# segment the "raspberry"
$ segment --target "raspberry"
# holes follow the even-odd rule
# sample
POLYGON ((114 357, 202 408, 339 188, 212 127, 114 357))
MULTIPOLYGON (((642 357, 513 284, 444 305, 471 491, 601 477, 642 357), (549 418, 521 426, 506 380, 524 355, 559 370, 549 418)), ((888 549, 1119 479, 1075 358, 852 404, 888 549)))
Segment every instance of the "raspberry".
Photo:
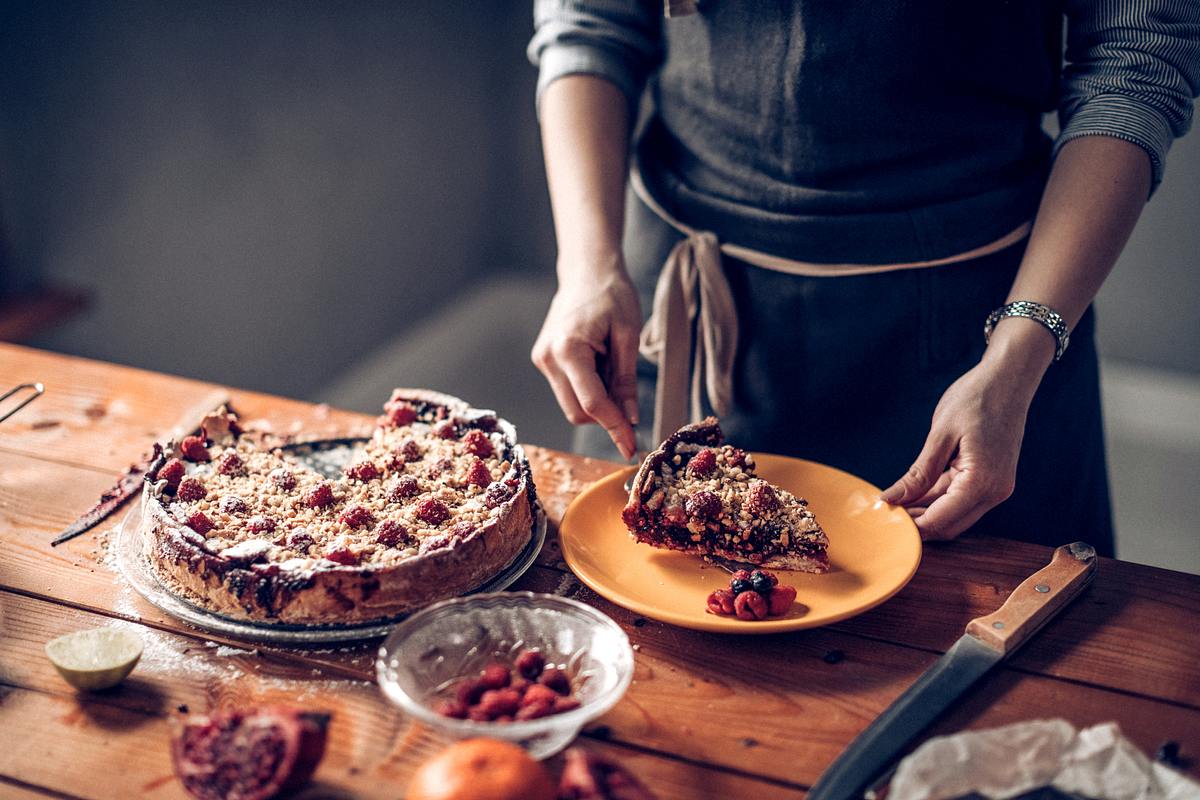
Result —
POLYGON ((707 600, 707 608, 709 612, 716 615, 727 616, 735 614, 735 597, 730 590, 721 589, 715 591, 710 594, 707 600))
POLYGON ((426 523, 432 525, 438 525, 448 519, 450 515, 449 509, 439 500, 432 498, 428 498, 418 505, 415 512, 417 518, 426 523))
POLYGON ((400 401, 385 404, 384 409, 387 423, 395 427, 400 427, 411 424, 417 417, 417 411, 413 406, 406 402, 400 401))
POLYGON ((731 574, 731 580, 741 580, 750 581, 752 572, 744 569, 739 569, 731 574))
POLYGON ((467 706, 455 700, 446 700, 439 704, 436 708, 437 713, 447 717, 459 719, 466 719, 468 712, 467 706))
POLYGON ((306 530, 301 528, 292 531, 288 534, 286 539, 287 547, 301 553, 306 553, 311 547, 315 545, 315 541, 311 534, 306 530))
POLYGON ((493 663, 487 665, 483 670, 480 677, 480 682, 488 689, 500 689, 509 685, 511 681, 511 674, 509 669, 505 665, 497 663, 493 663))
POLYGON ((372 461, 363 461, 346 468, 344 471, 347 477, 364 483, 379 477, 381 473, 378 467, 372 461))
POLYGON ((460 521, 451 528, 448 533, 448 538, 452 540, 465 538, 472 534, 475 530, 475 525, 466 521, 460 521))
POLYGON ((469 469, 467 476, 467 481, 468 485, 475 485, 481 487, 487 487, 492 481, 492 477, 490 471, 485 463, 481 459, 476 459, 469 469))
POLYGON ((207 491, 199 479, 189 477, 182 480, 178 487, 177 494, 178 499, 185 502, 191 502, 200 500, 206 497, 207 491))
POLYGON ((414 462, 420 459, 422 455, 421 447, 412 439, 407 440, 394 451, 406 463, 414 462))
POLYGON ((698 491, 686 499, 685 510, 689 517, 699 520, 707 520, 716 518, 720 515, 723 507, 721 501, 715 494, 705 491, 698 491))
POLYGON ((768 611, 771 616, 779 616, 784 614, 789 610, 795 599, 797 593, 795 587, 789 586, 776 586, 771 591, 769 595, 768 606, 768 611))
POLYGON ((502 482, 494 482, 488 486, 484 496, 484 503, 489 508, 495 508, 507 502, 512 497, 512 489, 502 482))
POLYGON ((486 434, 479 430, 470 430, 462 438, 465 448, 468 452, 483 458, 493 455, 494 448, 490 440, 486 434))
POLYGON ((403 502, 404 500, 417 495, 420 491, 418 483, 415 477, 408 475, 400 476, 388 489, 387 497, 390 502, 397 503, 403 502))
POLYGON ((520 707, 521 698, 518 693, 510 689, 486 690, 482 695, 476 707, 488 714, 489 718, 495 720, 497 717, 516 714, 520 707))
POLYGON ((773 488, 764 481, 752 481, 749 488, 746 507, 752 514, 759 515, 770 513, 778 508, 778 499, 773 488))
POLYGON ((187 518, 186 525, 198 533, 205 534, 213 529, 216 525, 202 512, 197 511, 187 518))
POLYGON ((570 681, 567 675, 564 671, 552 666, 545 668, 539 678, 539 683, 562 695, 566 695, 570 693, 571 689, 570 681))
POLYGON ((246 474, 246 468, 244 463, 240 456, 234 451, 227 451, 220 458, 217 469, 220 474, 231 476, 240 476, 246 474))
POLYGON ((274 519, 260 515, 254 515, 246 523, 247 530, 254 533, 273 533, 278 525, 274 519))
POLYGON ((468 709, 467 719, 474 721, 485 722, 492 722, 493 720, 491 716, 483 709, 478 706, 468 709))
POLYGON ((458 435, 457 426, 454 421, 448 420, 437 425, 433 431, 434 435, 442 439, 449 440, 456 439, 458 435))
POLYGON ((554 701, 540 703, 523 704, 515 716, 515 720, 522 721, 536 719, 554 714, 554 701))
POLYGON ((687 470, 692 476, 702 478, 712 474, 715 470, 716 466, 716 457, 713 450, 706 448, 696 453, 691 459, 688 464, 687 470))
POLYGON ((408 542, 410 538, 409 532, 403 524, 395 520, 388 519, 380 523, 375 532, 377 541, 384 546, 393 547, 397 547, 408 542))
POLYGON ((747 454, 741 449, 730 447, 726 453, 726 461, 730 466, 739 467, 744 467, 747 463, 747 454))
POLYGON ((518 676, 512 679, 510 686, 523 697, 523 696, 527 689, 533 685, 531 681, 523 677, 518 676))
POLYGON ((168 487, 173 490, 178 487, 186 472, 186 467, 178 458, 171 458, 165 462, 158 472, 157 479, 167 481, 168 487))
POLYGON ((271 471, 268 476, 271 481, 279 488, 284 491, 289 491, 295 488, 296 484, 296 476, 291 472, 282 468, 276 468, 271 471))
POLYGON ((545 658, 538 650, 525 650, 519 654, 513 665, 518 673, 525 678, 531 680, 537 679, 543 670, 545 663, 545 658))
POLYGON ((576 697, 557 697, 554 703, 553 713, 557 714, 566 712, 580 707, 581 703, 576 697))
POLYGON ((457 701, 467 707, 474 706, 479 700, 481 696, 486 689, 480 681, 475 679, 464 679, 457 684, 456 691, 456 697, 457 701))
POLYGON ((552 705, 557 698, 557 693, 545 685, 539 684, 534 684, 527 689, 522 698, 522 705, 527 706, 545 704, 552 705))
POLYGON ((180 449, 185 459, 195 462, 209 462, 211 458, 206 446, 206 440, 204 436, 191 435, 184 438, 180 445, 180 449))
POLYGON ((308 507, 316 509, 324 508, 334 503, 334 496, 331 486, 327 483, 323 482, 306 494, 304 498, 304 502, 308 507))
POLYGON ((338 520, 352 528, 368 527, 374 523, 375 519, 372 513, 363 506, 355 504, 348 507, 339 515, 338 520))
POLYGON ((358 563, 360 556, 345 546, 331 550, 323 556, 329 560, 342 565, 354 565, 358 563))
POLYGON ((767 602, 759 593, 752 591, 747 591, 737 595, 735 602, 735 611, 738 618, 745 621, 751 621, 765 619, 768 615, 768 607, 767 602))
POLYGON ((248 507, 244 499, 236 495, 226 495, 221 498, 219 502, 219 507, 222 512, 229 514, 237 514, 246 512, 248 507))

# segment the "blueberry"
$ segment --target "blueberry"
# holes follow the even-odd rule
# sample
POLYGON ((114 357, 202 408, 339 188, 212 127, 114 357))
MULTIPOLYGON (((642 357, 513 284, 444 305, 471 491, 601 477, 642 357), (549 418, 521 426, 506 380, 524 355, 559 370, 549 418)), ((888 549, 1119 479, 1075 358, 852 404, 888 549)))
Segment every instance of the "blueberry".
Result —
POLYGON ((766 574, 758 571, 753 573, 749 582, 753 590, 764 595, 769 595, 773 587, 771 580, 766 574))
POLYGON ((751 581, 742 579, 735 579, 731 581, 730 587, 735 596, 744 592, 753 590, 753 587, 751 581))

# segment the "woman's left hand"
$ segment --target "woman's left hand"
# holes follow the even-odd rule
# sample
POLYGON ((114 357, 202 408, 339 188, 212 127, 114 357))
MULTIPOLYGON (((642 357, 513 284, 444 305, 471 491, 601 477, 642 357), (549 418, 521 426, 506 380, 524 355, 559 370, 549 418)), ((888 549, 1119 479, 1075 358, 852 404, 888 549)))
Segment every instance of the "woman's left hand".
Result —
POLYGON ((909 471, 880 496, 886 502, 906 507, 925 540, 954 539, 1012 494, 1026 418, 1035 391, 1048 362, 1044 346, 1049 340, 1044 331, 1027 342, 1016 344, 1012 336, 1038 332, 1020 329, 1019 334, 1008 323, 997 326, 997 333, 1008 327, 1004 344, 993 341, 982 361, 949 387, 937 405, 925 446, 909 471))

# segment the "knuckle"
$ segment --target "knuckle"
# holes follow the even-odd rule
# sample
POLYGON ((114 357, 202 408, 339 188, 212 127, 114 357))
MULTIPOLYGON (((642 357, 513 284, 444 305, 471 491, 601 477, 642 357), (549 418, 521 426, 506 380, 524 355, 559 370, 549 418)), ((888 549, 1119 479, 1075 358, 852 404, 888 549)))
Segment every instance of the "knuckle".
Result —
POLYGON ((576 409, 572 409, 564 413, 569 422, 575 425, 580 425, 585 424, 591 421, 589 417, 581 410, 576 409))
POLYGON ((603 401, 599 398, 592 395, 580 399, 580 404, 583 411, 590 416, 594 417, 597 412, 599 412, 603 405, 603 401))

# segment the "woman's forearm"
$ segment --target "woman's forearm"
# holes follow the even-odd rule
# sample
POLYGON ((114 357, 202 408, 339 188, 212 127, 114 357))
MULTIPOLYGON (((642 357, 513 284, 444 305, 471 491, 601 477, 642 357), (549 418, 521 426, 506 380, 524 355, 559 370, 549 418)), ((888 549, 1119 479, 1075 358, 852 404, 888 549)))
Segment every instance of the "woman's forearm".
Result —
POLYGON ((588 75, 569 75, 555 81, 546 88, 540 102, 541 128, 547 177, 559 254, 558 269, 560 282, 597 277, 595 271, 619 266, 628 152, 629 120, 627 100, 617 87, 605 79, 588 75))
MULTIPOLYGON (((1151 166, 1147 155, 1141 147, 1114 137, 1095 135, 1075 139, 1062 146, 1050 175, 1023 260, 1007 301, 1030 300, 1047 305, 1062 315, 1072 329, 1095 297, 1122 250, 1144 206, 1151 182, 1151 166)), ((1054 353, 1054 340, 1039 323, 1015 316, 998 322, 988 349, 989 358, 1001 357, 1022 369, 1040 376, 1050 363, 1054 353)))

